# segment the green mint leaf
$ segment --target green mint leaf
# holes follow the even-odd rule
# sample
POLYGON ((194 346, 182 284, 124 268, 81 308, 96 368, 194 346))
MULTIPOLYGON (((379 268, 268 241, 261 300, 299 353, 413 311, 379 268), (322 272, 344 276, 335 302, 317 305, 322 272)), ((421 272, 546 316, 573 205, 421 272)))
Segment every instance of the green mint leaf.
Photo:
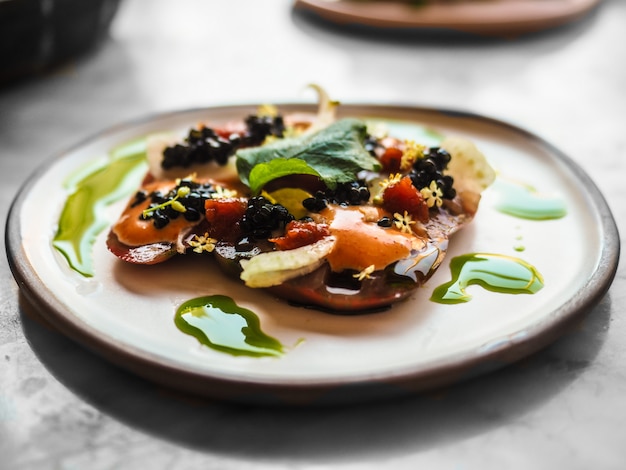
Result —
POLYGON ((260 191, 265 184, 278 177, 293 174, 317 174, 329 188, 335 188, 337 184, 354 181, 358 172, 365 170, 375 171, 381 168, 379 162, 365 150, 363 144, 366 134, 366 124, 360 120, 346 117, 313 134, 278 140, 261 147, 242 149, 237 152, 237 168, 241 181, 255 191, 260 191), (282 170, 272 178, 265 169, 253 173, 253 169, 258 165, 279 159, 284 160, 301 160, 307 164, 296 163, 292 165, 274 164, 282 170))
POLYGON ((285 176, 297 174, 301 175, 303 174, 312 175, 320 177, 320 174, 312 168, 303 160, 296 158, 285 159, 277 158, 266 162, 260 163, 254 166, 250 172, 249 179, 249 186, 252 193, 256 194, 260 193, 264 186, 275 179, 285 176))

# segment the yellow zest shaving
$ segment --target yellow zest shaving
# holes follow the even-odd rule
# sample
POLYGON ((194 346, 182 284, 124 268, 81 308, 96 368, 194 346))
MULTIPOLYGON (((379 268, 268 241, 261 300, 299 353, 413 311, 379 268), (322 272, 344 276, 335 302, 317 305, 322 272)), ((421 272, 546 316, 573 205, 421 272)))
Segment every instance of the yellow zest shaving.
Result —
POLYGON ((222 199, 235 197, 237 195, 237 191, 235 190, 228 189, 221 186, 215 186, 215 193, 211 194, 211 198, 214 199, 222 199))
POLYGON ((375 265, 372 264, 358 273, 353 275, 353 277, 360 281, 362 281, 365 279, 369 279, 371 274, 373 273, 375 269, 375 265))

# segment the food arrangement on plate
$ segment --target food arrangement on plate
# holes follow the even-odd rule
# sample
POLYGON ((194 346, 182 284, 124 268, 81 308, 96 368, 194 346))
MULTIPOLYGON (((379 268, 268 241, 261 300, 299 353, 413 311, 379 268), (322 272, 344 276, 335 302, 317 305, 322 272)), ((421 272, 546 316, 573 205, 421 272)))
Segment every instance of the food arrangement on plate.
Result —
POLYGON ((127 263, 158 264, 176 256, 214 257, 225 274, 240 278, 248 287, 266 289, 282 299, 339 312, 369 311, 405 299, 432 276, 446 254, 449 237, 471 221, 479 206, 481 192, 493 182, 495 173, 479 150, 468 140, 450 137, 435 148, 390 135, 383 129, 354 118, 335 119, 336 103, 318 86, 320 101, 317 115, 296 114, 283 116, 275 106, 261 107, 256 114, 218 127, 196 126, 184 137, 162 134, 147 137, 149 168, 142 184, 111 229, 107 241, 109 250, 127 263))
POLYGON ((76 146, 38 171, 17 196, 7 224, 7 252, 16 279, 50 322, 72 337, 143 376, 187 390, 212 396, 248 399, 255 393, 301 394, 366 383, 377 397, 389 391, 376 383, 410 383, 416 390, 474 375, 474 367, 514 360, 546 344, 599 298, 614 276, 619 240, 603 199, 591 181, 563 155, 537 137, 500 121, 461 111, 394 105, 340 104, 316 86, 319 104, 245 105, 195 109, 155 116, 108 130, 76 146), (584 251, 588 256, 571 258, 570 254, 584 251))

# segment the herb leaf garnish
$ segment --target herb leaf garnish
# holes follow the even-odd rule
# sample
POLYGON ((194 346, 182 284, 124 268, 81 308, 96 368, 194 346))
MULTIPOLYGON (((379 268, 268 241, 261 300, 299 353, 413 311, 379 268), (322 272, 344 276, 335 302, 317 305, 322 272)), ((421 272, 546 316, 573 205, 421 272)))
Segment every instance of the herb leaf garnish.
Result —
POLYGON ((257 193, 269 182, 279 177, 298 174, 318 175, 329 188, 333 189, 340 183, 354 181, 358 172, 362 170, 375 171, 381 168, 377 159, 370 155, 363 145, 366 134, 366 123, 357 119, 347 118, 335 122, 316 133, 278 140, 260 147, 242 149, 237 152, 237 168, 241 181, 250 187, 253 194, 257 193))
POLYGON ((252 193, 257 194, 261 191, 266 184, 275 179, 285 176, 300 174, 312 175, 320 177, 321 175, 306 163, 306 161, 296 158, 285 159, 281 158, 275 158, 275 159, 255 165, 250 172, 248 184, 252 193))

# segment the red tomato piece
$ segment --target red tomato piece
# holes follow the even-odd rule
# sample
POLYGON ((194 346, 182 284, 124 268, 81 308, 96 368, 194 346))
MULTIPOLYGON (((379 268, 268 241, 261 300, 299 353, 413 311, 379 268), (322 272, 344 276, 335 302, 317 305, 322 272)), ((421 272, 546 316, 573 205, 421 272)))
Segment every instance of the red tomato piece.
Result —
POLYGON ((225 198, 221 199, 210 199, 205 202, 205 216, 210 225, 210 236, 218 240, 235 241, 241 234, 241 232, 239 224, 247 208, 247 200, 243 198, 225 198))
POLYGON ((420 192, 412 183, 411 179, 407 175, 398 182, 387 187, 383 193, 383 208, 393 214, 398 213, 403 214, 405 211, 413 217, 421 222, 427 222, 429 218, 429 212, 428 207, 423 197, 420 192))
POLYGON ((385 149, 384 153, 379 158, 381 164, 385 170, 392 173, 397 172, 400 170, 403 153, 401 149, 394 147, 390 147, 385 149))
POLYGON ((315 223, 316 222, 290 221, 285 228, 285 236, 269 239, 272 242, 281 250, 289 250, 312 244, 329 235, 330 233, 328 225, 315 223))

